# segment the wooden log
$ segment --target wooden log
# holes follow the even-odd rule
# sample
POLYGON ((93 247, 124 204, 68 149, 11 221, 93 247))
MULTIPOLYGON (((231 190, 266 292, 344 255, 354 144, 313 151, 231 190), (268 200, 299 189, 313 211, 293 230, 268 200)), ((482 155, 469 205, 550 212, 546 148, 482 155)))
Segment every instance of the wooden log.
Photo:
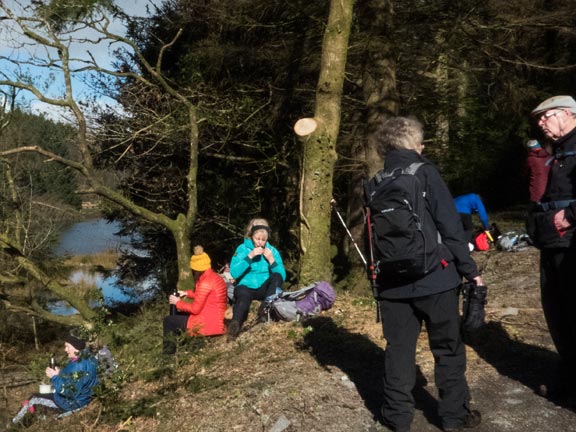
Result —
POLYGON ((10 382, 0 383, 0 387, 7 388, 11 388, 18 387, 31 384, 37 382, 37 380, 33 379, 28 379, 30 380, 18 381, 10 382))

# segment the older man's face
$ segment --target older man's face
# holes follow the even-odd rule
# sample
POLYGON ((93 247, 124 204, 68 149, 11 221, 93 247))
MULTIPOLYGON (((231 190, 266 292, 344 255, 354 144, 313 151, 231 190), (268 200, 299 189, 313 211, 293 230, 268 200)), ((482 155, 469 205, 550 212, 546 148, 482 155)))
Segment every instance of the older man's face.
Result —
POLYGON ((572 114, 566 109, 553 109, 542 113, 538 120, 538 125, 546 136, 554 140, 555 140, 561 137, 571 130, 571 128, 567 128, 567 123, 571 118, 572 114))

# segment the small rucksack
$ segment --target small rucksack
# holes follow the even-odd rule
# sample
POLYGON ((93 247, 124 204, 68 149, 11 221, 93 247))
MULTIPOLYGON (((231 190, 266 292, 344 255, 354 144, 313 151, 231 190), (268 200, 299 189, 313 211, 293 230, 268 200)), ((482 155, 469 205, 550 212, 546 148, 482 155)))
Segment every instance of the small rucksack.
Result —
POLYGON ((529 237, 527 234, 514 231, 511 231, 499 236, 496 243, 498 249, 503 251, 510 252, 514 252, 523 250, 532 244, 529 237))
POLYGON ((98 364, 98 376, 107 376, 111 375, 118 370, 119 366, 117 361, 112 354, 108 347, 104 344, 98 351, 95 356, 98 364))
POLYGON ((418 170, 425 162, 415 162, 404 168, 399 168, 389 171, 381 171, 365 184, 369 252, 374 261, 374 268, 376 283, 397 286, 410 283, 422 278, 440 264, 438 245, 438 232, 427 212, 426 192, 425 187, 416 175, 418 170))
POLYGON ((316 316, 321 312, 330 309, 336 299, 336 294, 333 288, 328 282, 320 281, 295 291, 288 291, 278 293, 265 300, 265 304, 262 311, 263 315, 263 320, 268 321, 278 320, 287 321, 300 321, 300 319, 316 316))

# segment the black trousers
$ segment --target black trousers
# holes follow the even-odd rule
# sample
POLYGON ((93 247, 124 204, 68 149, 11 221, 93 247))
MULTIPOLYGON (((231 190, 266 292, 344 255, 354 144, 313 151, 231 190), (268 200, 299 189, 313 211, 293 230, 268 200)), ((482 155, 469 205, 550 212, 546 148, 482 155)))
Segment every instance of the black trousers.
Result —
POLYGON ((465 238, 468 243, 473 243, 473 234, 474 228, 473 219, 471 214, 461 213, 459 213, 464 231, 465 233, 465 238))
POLYGON ((234 289, 234 297, 233 316, 232 320, 239 321, 241 325, 247 319, 251 303, 254 300, 264 300, 269 296, 275 294, 277 288, 281 288, 283 280, 280 274, 272 272, 267 280, 257 289, 252 289, 240 284, 234 289))
POLYGON ((176 353, 176 341, 178 336, 186 331, 189 315, 185 314, 178 314, 174 315, 170 315, 165 317, 163 321, 163 353, 168 355, 176 353))
POLYGON ((572 386, 576 385, 576 284, 575 278, 576 260, 576 250, 541 250, 541 300, 546 321, 552 338, 561 360, 557 378, 567 386, 572 386))
POLYGON ((469 411, 469 391, 465 376, 466 364, 465 348, 461 336, 457 288, 441 293, 423 297, 404 299, 386 299, 380 301, 383 332, 387 343, 385 354, 384 400, 382 412, 385 422, 399 429, 408 429, 412 421, 414 413, 414 398, 412 393, 416 380, 415 356, 417 342, 423 321, 428 331, 429 345, 435 359, 435 382, 439 392, 438 413, 444 427, 461 425, 469 411))

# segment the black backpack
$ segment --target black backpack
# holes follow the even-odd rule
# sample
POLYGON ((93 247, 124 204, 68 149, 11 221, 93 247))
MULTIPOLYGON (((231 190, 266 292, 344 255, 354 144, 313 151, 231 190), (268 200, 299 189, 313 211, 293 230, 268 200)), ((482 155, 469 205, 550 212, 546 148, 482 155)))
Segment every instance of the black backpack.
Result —
POLYGON ((371 277, 378 285, 387 287, 404 285, 420 279, 438 266, 440 261, 438 232, 430 215, 427 210, 426 193, 425 187, 415 174, 425 162, 415 162, 405 168, 397 168, 388 172, 381 170, 365 186, 365 191, 369 255, 372 261, 370 267, 373 273, 371 277))

